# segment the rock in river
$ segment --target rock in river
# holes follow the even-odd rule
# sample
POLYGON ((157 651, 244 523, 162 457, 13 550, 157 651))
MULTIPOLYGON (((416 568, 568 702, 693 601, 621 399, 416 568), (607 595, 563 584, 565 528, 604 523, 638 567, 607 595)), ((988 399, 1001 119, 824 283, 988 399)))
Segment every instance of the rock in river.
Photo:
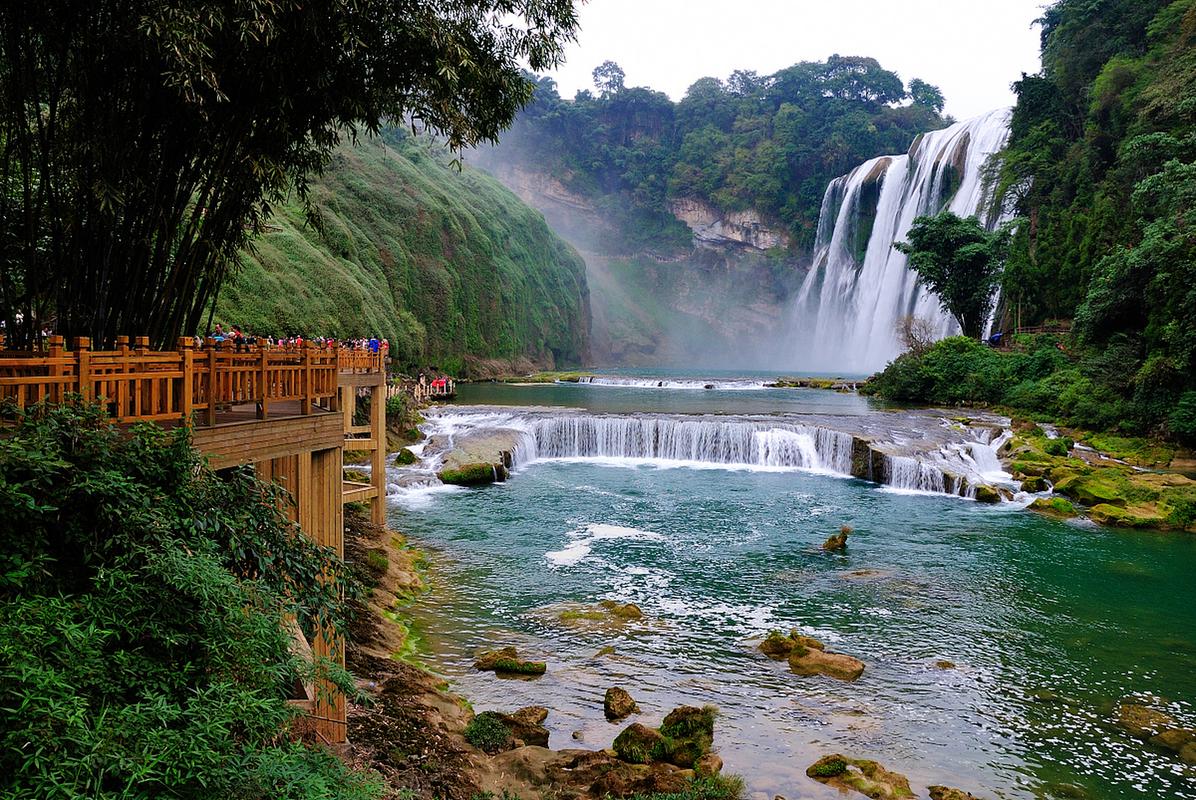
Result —
POLYGON ((481 671, 491 671, 501 675, 543 675, 546 671, 546 663, 530 661, 520 659, 515 647, 506 647, 499 650, 484 652, 477 659, 474 664, 475 669, 481 671))
POLYGON ((764 654, 775 660, 787 660, 791 671, 800 676, 824 675, 841 680, 852 681, 858 679, 865 669, 864 663, 853 657, 839 653, 827 652, 823 643, 811 637, 806 637, 793 630, 787 638, 778 632, 771 632, 759 648, 764 654))
POLYGON ((619 687, 612 687, 606 691, 604 699, 604 713, 607 719, 613 721, 622 719, 640 710, 637 704, 627 691, 619 687))
POLYGON ((808 768, 806 773, 810 778, 843 791, 854 791, 877 800, 892 800, 915 797, 905 776, 887 770, 875 761, 848 758, 842 755, 836 754, 823 757, 808 768))

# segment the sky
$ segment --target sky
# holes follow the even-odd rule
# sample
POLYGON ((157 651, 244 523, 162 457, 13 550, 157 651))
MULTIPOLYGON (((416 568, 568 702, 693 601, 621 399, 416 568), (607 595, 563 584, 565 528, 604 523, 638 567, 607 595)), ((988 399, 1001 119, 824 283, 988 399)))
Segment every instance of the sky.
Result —
POLYGON ((915 76, 940 87, 946 98, 946 112, 962 120, 1015 102, 1010 83, 1039 69, 1037 20, 1047 0, 588 0, 580 9, 581 26, 577 43, 567 47, 565 65, 551 74, 564 97, 571 98, 578 89, 592 89, 592 68, 610 58, 625 70, 627 86, 650 86, 678 101, 694 81, 707 75, 725 79, 735 69, 755 70, 763 76, 803 60, 823 60, 832 54, 872 56, 907 82, 915 76))

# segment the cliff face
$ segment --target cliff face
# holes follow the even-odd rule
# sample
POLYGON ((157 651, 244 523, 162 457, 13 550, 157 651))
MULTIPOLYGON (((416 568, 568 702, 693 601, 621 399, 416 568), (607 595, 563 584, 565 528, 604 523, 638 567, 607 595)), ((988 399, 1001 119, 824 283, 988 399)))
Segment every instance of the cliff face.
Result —
POLYGON ((584 263, 576 251, 553 233, 542 216, 484 172, 467 167, 459 171, 450 166, 448 155, 426 140, 392 134, 339 150, 330 168, 310 186, 319 226, 310 225, 297 200, 280 206, 264 234, 242 255, 240 269, 220 299, 216 319, 260 333, 353 336, 376 333, 390 338, 395 359, 404 364, 431 364, 460 373, 484 361, 548 368, 577 365, 589 361, 589 297, 584 263))
POLYGON ((774 248, 788 248, 790 244, 789 236, 779 227, 770 226, 758 211, 752 209, 724 213, 698 198, 678 198, 669 204, 670 212, 690 228, 694 236, 695 244, 706 247, 719 248, 743 246, 762 251, 774 248))
POLYGON ((786 301, 804 274, 803 263, 787 253, 788 238, 751 211, 722 213, 700 200, 675 201, 671 209, 694 233, 689 247, 629 248, 612 219, 612 213, 552 175, 491 157, 485 152, 475 159, 526 203, 541 211, 553 230, 576 246, 584 259, 592 311, 591 362, 597 366, 637 366, 676 365, 737 368, 766 364, 777 348, 776 331, 780 329, 786 301))

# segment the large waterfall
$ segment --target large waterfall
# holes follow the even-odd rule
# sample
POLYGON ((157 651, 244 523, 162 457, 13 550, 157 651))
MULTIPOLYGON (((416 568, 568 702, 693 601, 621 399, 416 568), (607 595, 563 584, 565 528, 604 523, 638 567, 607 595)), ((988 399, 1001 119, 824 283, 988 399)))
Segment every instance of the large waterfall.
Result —
POLYGON ((1010 110, 1003 109, 917 137, 906 155, 875 157, 830 184, 824 196, 817 233, 813 264, 797 296, 791 325, 796 366, 804 370, 862 374, 878 370, 902 351, 895 331, 899 319, 910 314, 930 320, 938 338, 959 332, 954 320, 940 309, 938 298, 920 285, 915 273, 907 267, 906 257, 893 248, 894 242, 903 241, 915 217, 948 209, 962 216, 976 215, 986 204, 986 188, 982 173, 986 160, 1007 141, 1010 110))

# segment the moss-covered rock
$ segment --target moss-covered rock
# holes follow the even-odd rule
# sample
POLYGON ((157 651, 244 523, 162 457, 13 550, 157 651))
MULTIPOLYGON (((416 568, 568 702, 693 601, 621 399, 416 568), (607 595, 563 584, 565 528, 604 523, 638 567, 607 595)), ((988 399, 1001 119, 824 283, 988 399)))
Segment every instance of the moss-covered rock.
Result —
POLYGON ((804 648, 800 651, 796 650, 788 656, 789 669, 795 674, 803 676, 823 675, 845 681, 854 681, 861 676, 865 668, 864 662, 844 654, 827 652, 811 648, 804 648))
POLYGON ((607 719, 613 721, 623 719, 640 710, 635 701, 627 691, 619 687, 611 687, 606 692, 604 698, 604 714, 607 719))
POLYGON ((608 599, 603 599, 599 605, 613 616, 620 619, 629 620, 638 620, 643 619, 644 615, 641 609, 635 603, 620 603, 616 601, 608 599))
POLYGON ((1070 501, 1062 497, 1055 496, 1047 498, 1037 498, 1030 504, 1029 508, 1036 512, 1063 519, 1077 517, 1078 513, 1070 501))
POLYGON ((474 668, 479 671, 492 671, 498 674, 513 675, 543 675, 546 671, 546 664, 542 662, 529 661, 520 659, 516 647, 506 647, 499 650, 485 652, 478 656, 474 664, 474 668))
POLYGON ((1047 490, 1048 486, 1046 479, 1040 476, 1025 476, 1021 481, 1021 490, 1030 493, 1039 493, 1047 490))
POLYGON ((824 644, 816 639, 802 635, 794 629, 787 635, 775 630, 769 632, 766 638, 758 647, 760 651, 773 660, 785 660, 796 651, 804 653, 807 649, 825 650, 824 644))
POLYGON ((414 453, 408 448, 400 448, 394 457, 393 462, 396 466, 406 466, 414 464, 419 460, 414 453))
POLYGON ((1002 498, 998 490, 990 486, 981 484, 975 486, 975 498, 977 502, 988 504, 996 504, 1000 502, 1002 498))
POLYGON ((1175 720, 1168 714, 1140 703, 1126 701, 1119 704, 1116 721, 1118 726, 1133 736, 1146 739, 1159 734, 1175 727, 1175 720))
POLYGON ((852 527, 844 525, 840 529, 839 533, 830 536, 822 546, 822 550, 830 552, 846 550, 848 537, 852 532, 852 527))
POLYGON ((677 766, 690 769, 701 758, 710 752, 713 742, 714 721, 718 711, 712 706, 707 705, 703 707, 682 706, 675 709, 666 716, 658 730, 665 739, 668 756, 664 759, 677 766))
POLYGON ((978 800, 980 799, 968 792, 955 788, 939 785, 928 786, 930 800, 978 800))
POLYGON ((1112 470, 1104 470, 1085 475, 1079 474, 1070 476, 1055 483, 1055 491, 1086 506, 1107 505, 1125 508, 1128 502, 1123 484, 1113 477, 1112 470))
POLYGON ((634 764, 648 764, 653 762, 666 760, 667 750, 664 736, 657 730, 639 723, 632 723, 615 738, 612 748, 620 760, 634 764))
POLYGON ((1116 527, 1150 529, 1157 529, 1166 527, 1166 518, 1158 510, 1157 506, 1145 505, 1132 505, 1126 508, 1121 508, 1114 505, 1102 503, 1091 507, 1088 512, 1089 517, 1098 524, 1116 527))
POLYGON ((505 478, 505 468, 499 464, 478 463, 464 464, 457 468, 446 469, 439 472, 437 476, 442 483, 463 486, 478 486, 490 484, 505 478))
POLYGON ((843 791, 853 791, 877 800, 896 800, 915 797, 905 776, 887 770, 875 761, 849 758, 839 754, 822 757, 806 770, 807 776, 819 782, 843 791))

